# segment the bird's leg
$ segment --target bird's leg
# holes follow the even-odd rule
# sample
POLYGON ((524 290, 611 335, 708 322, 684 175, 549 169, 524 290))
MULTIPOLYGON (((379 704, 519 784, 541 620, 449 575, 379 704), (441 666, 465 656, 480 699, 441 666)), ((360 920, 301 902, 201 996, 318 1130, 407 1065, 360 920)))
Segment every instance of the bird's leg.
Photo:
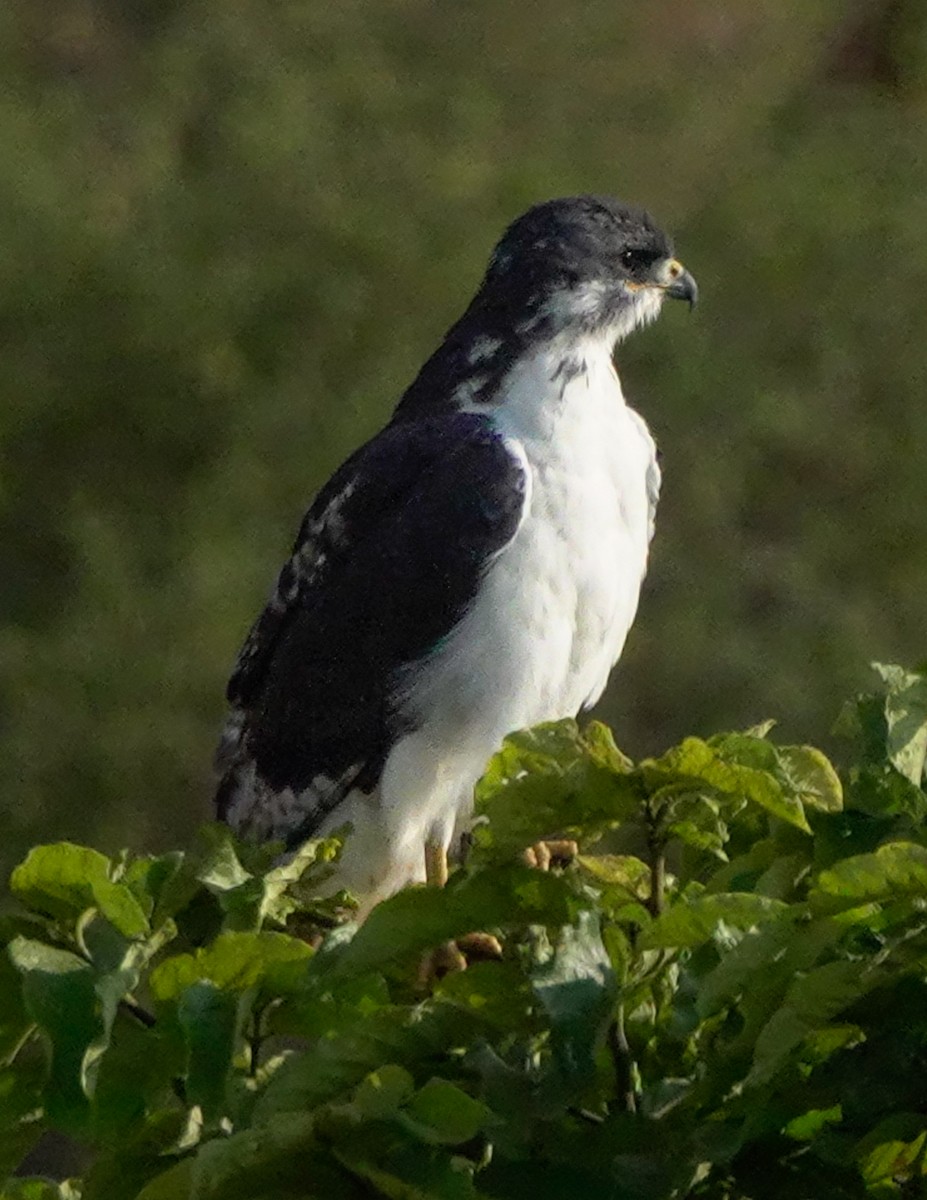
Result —
POLYGON ((425 876, 427 884, 443 888, 447 882, 449 874, 447 858, 447 849, 443 844, 429 840, 425 844, 425 876))
MULTIPOLYGON (((426 985, 430 981, 452 972, 466 969, 466 958, 454 941, 448 941, 435 948, 425 956, 420 968, 421 984, 426 985)), ((425 843, 424 850, 426 883, 431 886, 442 887, 446 885, 449 875, 446 847, 441 843, 428 839, 425 843)))
MULTIPOLYGON (((421 967, 420 977, 423 987, 435 979, 452 972, 466 969, 469 959, 499 959, 503 956, 501 944, 493 934, 475 932, 442 944, 426 955, 421 967)), ((445 887, 449 875, 446 846, 428 839, 424 847, 426 883, 433 886, 445 887)))

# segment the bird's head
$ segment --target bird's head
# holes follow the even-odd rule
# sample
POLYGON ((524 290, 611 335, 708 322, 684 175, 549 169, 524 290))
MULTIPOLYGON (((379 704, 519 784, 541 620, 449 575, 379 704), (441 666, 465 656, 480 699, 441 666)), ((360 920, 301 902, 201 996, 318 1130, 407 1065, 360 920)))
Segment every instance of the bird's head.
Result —
POLYGON ((508 228, 494 252, 478 296, 483 306, 504 310, 507 320, 548 335, 575 332, 580 335, 600 335, 616 342, 641 325, 656 318, 665 297, 684 299, 694 306, 698 294, 695 280, 674 256, 672 242, 646 213, 607 196, 581 196, 547 201, 528 210, 508 228))

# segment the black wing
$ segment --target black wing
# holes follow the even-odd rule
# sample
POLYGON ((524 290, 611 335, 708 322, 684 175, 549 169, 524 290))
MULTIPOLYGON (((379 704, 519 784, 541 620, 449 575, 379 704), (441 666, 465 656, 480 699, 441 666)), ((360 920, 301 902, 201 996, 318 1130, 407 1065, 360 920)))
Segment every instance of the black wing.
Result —
POLYGON ((299 837, 305 837, 353 786, 370 791, 401 728, 400 684, 407 667, 426 656, 458 623, 475 595, 486 563, 512 538, 521 518, 526 491, 524 468, 483 416, 456 413, 424 419, 397 420, 348 460, 323 489, 305 517, 291 557, 281 571, 274 596, 253 627, 241 653, 226 693, 234 711, 219 760, 226 773, 216 801, 223 817, 245 766, 253 763, 257 778, 274 792, 290 789, 297 794, 325 779, 312 819, 300 821, 299 837))

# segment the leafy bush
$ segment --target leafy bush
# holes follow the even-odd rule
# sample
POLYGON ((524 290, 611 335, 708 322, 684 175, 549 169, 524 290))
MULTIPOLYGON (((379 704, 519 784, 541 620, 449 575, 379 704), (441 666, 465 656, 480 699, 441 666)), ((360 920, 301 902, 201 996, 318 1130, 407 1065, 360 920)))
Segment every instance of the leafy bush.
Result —
POLYGON ((37 1161, 34 1149, 48 1130, 63 1133, 87 1151, 84 1177, 61 1184, 11 1177, 1 1195, 9 1200, 181 1200, 366 1197, 531 1200, 921 1196, 927 1151, 927 843, 923 778, 927 739, 927 675, 884 666, 882 692, 848 704, 838 726, 856 748, 842 781, 819 750, 775 744, 767 727, 684 741, 659 758, 631 763, 600 724, 553 723, 510 738, 478 787, 479 821, 468 858, 444 889, 410 888, 378 906, 360 928, 350 920, 350 898, 316 899, 339 840, 312 842, 284 866, 211 826, 194 853, 108 859, 91 849, 65 843, 35 848, 11 876, 18 911, 4 920, 0 981, 0 1175, 37 1161), (476 929, 496 932, 504 954, 439 977, 422 971, 427 951, 476 929), (554 835, 579 841, 577 861, 543 873, 519 859, 526 845, 554 835))

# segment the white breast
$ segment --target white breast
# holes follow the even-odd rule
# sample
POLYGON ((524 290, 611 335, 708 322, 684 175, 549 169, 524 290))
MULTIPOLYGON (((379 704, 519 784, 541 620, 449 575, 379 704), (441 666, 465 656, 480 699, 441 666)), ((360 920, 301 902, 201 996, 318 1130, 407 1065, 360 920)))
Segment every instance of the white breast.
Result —
POLYGON ((633 621, 647 559, 657 472, 654 443, 642 419, 626 406, 607 345, 592 343, 585 354, 586 368, 567 381, 554 376, 562 358, 553 350, 537 356, 511 377, 505 401, 491 412, 492 420, 527 469, 530 484, 523 519, 514 538, 491 564, 470 611, 419 678, 410 698, 419 726, 432 746, 452 744, 484 762, 508 731, 572 714, 599 698, 633 621))
POLYGON ((498 411, 497 426, 529 463, 532 485, 524 520, 514 540, 491 568, 471 620, 489 639, 508 645, 511 674, 519 681, 517 720, 513 727, 575 713, 600 696, 634 618, 647 561, 652 517, 648 481, 657 472, 655 446, 643 420, 626 406, 607 343, 591 343, 579 353, 586 367, 563 385, 558 378, 551 381, 551 355, 538 356, 513 383, 511 394, 498 411), (562 389, 559 399, 539 394, 544 387, 562 389), (515 646, 522 666, 512 660, 515 646))

